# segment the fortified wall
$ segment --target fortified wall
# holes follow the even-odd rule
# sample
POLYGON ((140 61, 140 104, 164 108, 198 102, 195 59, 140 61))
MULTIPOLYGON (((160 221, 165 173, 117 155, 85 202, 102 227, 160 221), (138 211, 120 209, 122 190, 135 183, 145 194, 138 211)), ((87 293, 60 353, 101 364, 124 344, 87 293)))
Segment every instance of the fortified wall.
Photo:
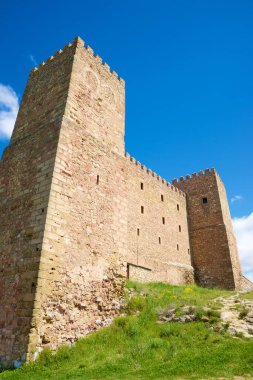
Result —
POLYGON ((169 183, 130 156, 124 149, 125 113, 125 83, 80 39, 76 39, 31 72, 23 97, 10 144, 6 149, 0 162, 0 362, 5 366, 36 358, 39 352, 45 347, 55 348, 64 343, 71 344, 78 338, 109 323, 118 310, 124 281, 127 277, 143 281, 164 281, 173 284, 186 284, 195 281, 206 286, 216 286, 232 289, 240 287, 241 273, 224 187, 215 171, 169 183))

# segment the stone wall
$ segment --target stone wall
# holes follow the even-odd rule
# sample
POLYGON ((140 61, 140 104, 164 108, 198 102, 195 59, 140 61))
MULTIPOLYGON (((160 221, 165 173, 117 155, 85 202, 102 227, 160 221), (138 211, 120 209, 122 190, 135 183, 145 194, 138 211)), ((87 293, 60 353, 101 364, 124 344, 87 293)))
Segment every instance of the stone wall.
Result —
POLYGON ((115 310, 122 288, 122 281, 127 275, 127 263, 141 262, 152 266, 152 281, 162 280, 177 283, 184 283, 193 279, 193 271, 190 263, 189 244, 186 210, 186 201, 184 195, 176 189, 155 178, 152 172, 146 173, 124 154, 124 82, 108 70, 108 66, 102 65, 98 57, 93 57, 91 49, 84 48, 82 41, 78 38, 72 71, 67 103, 62 122, 50 194, 43 244, 44 252, 51 260, 48 270, 52 275, 44 286, 44 291, 40 296, 41 304, 36 321, 33 343, 37 350, 47 346, 55 348, 62 343, 69 343, 103 325, 115 314, 115 310), (143 237, 140 236, 140 249, 138 261, 136 256, 137 242, 136 237, 137 221, 143 237), (140 218, 140 207, 144 201, 146 209, 144 220, 140 218), (145 191, 140 191, 140 180, 145 182, 145 191), (163 239, 162 245, 158 245, 158 235, 163 239), (162 225, 162 215, 167 219, 166 224, 162 225), (108 99, 108 92, 114 95, 108 99), (155 228, 156 219, 160 221, 155 228), (160 200, 164 194, 164 202, 160 200))
POLYGON ((212 287, 218 287, 230 289, 240 288, 241 272, 236 243, 231 222, 225 190, 223 185, 215 170, 213 168, 212 171, 206 170, 205 174, 201 171, 197 174, 185 178, 181 177, 179 181, 173 179, 173 184, 183 191, 187 193, 187 201, 189 228, 192 256, 192 261, 195 271, 195 277, 197 282, 202 285, 212 287))
POLYGON ((167 182, 159 176, 146 168, 128 155, 125 168, 127 181, 127 193, 128 215, 127 220, 128 240, 127 261, 132 264, 139 265, 143 267, 152 268, 152 281, 165 281, 174 284, 180 284, 193 281, 193 274, 191 262, 185 194, 167 182))
POLYGON ((38 281, 42 278, 47 278, 48 273, 43 270, 42 247, 49 196, 62 116, 66 102, 73 58, 73 54, 59 53, 50 64, 50 71, 44 71, 42 66, 40 76, 36 76, 36 71, 31 73, 22 101, 10 145, 4 152, 0 166, 0 293, 0 362, 4 365, 11 363, 15 360, 20 361, 25 360, 29 342, 29 337, 37 304, 38 281))
POLYGON ((125 145, 121 130, 124 123, 124 82, 108 69, 108 65, 102 65, 100 59, 95 56, 91 62, 91 49, 83 47, 83 42, 79 39, 75 39, 75 49, 72 53, 74 57, 67 103, 63 115, 48 205, 43 244, 43 254, 45 269, 52 276, 42 283, 43 291, 38 294, 40 305, 37 312, 32 336, 30 342, 29 352, 33 350, 37 352, 46 347, 56 348, 61 344, 71 344, 78 338, 108 323, 118 310, 118 301, 121 296, 123 283, 126 276, 126 263, 121 260, 122 251, 126 249, 126 238, 124 239, 126 224, 123 220, 125 211, 117 209, 127 197, 123 176, 118 168, 120 153, 125 145), (113 95, 113 102, 109 95, 109 88, 113 95), (120 135, 123 141, 118 141, 120 135))

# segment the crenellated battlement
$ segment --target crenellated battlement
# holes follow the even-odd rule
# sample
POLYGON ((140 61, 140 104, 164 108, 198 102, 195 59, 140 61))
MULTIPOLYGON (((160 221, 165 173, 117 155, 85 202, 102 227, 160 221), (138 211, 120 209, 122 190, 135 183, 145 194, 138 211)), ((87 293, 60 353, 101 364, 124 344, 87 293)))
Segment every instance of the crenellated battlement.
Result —
POLYGON ((143 165, 128 153, 126 151, 125 155, 126 159, 136 168, 141 170, 147 174, 149 176, 151 176, 157 179, 157 181, 158 181, 165 185, 168 190, 176 192, 182 196, 184 197, 187 195, 182 191, 180 190, 165 179, 160 176, 156 173, 151 170, 144 165, 143 165))
POLYGON ((69 53, 70 49, 83 48, 94 61, 99 64, 103 67, 105 71, 109 73, 118 80, 124 85, 125 81, 120 77, 118 75, 114 70, 111 70, 109 65, 105 62, 102 59, 98 54, 95 54, 93 49, 88 45, 85 46, 85 42, 79 37, 76 37, 72 42, 65 45, 63 49, 58 50, 55 54, 51 56, 47 59, 39 64, 38 67, 34 67, 31 71, 31 74, 35 74, 38 75, 42 70, 46 68, 53 62, 57 59, 64 54, 69 53))
POLYGON ((216 170, 213 168, 210 169, 208 168, 204 170, 206 171, 201 170, 197 173, 193 173, 190 175, 182 176, 181 175, 179 179, 174 178, 172 181, 172 184, 176 186, 178 184, 185 181, 193 180, 202 176, 213 174, 217 174, 216 170))

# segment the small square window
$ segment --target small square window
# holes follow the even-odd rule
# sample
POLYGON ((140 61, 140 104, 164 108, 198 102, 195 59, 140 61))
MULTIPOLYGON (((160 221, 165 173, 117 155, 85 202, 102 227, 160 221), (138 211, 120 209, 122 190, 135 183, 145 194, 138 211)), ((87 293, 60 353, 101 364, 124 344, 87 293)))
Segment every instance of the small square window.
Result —
POLYGON ((144 206, 141 206, 141 213, 144 214, 144 206))
POLYGON ((141 181, 140 186, 142 191, 144 189, 144 185, 141 181))
POLYGON ((208 202, 208 201, 207 197, 203 197, 202 200, 202 204, 207 204, 208 202))
POLYGON ((161 196, 161 201, 164 202, 164 197, 162 193, 161 196))

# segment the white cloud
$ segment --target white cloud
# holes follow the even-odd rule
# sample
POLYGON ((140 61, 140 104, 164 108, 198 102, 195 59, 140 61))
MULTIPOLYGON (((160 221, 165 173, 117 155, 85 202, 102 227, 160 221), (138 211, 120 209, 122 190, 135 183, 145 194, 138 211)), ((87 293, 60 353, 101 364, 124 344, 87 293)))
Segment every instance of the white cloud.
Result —
POLYGON ((11 136, 14 126, 19 106, 18 97, 14 90, 9 86, 6 86, 0 83, 0 139, 9 139, 11 136))
POLYGON ((253 211, 249 216, 245 216, 240 218, 234 218, 233 221, 234 230, 237 240, 239 253, 241 261, 243 271, 247 278, 253 281, 253 211))
POLYGON ((235 203, 234 202, 242 200, 244 198, 240 195, 235 195, 235 196, 231 198, 231 203, 235 203))

